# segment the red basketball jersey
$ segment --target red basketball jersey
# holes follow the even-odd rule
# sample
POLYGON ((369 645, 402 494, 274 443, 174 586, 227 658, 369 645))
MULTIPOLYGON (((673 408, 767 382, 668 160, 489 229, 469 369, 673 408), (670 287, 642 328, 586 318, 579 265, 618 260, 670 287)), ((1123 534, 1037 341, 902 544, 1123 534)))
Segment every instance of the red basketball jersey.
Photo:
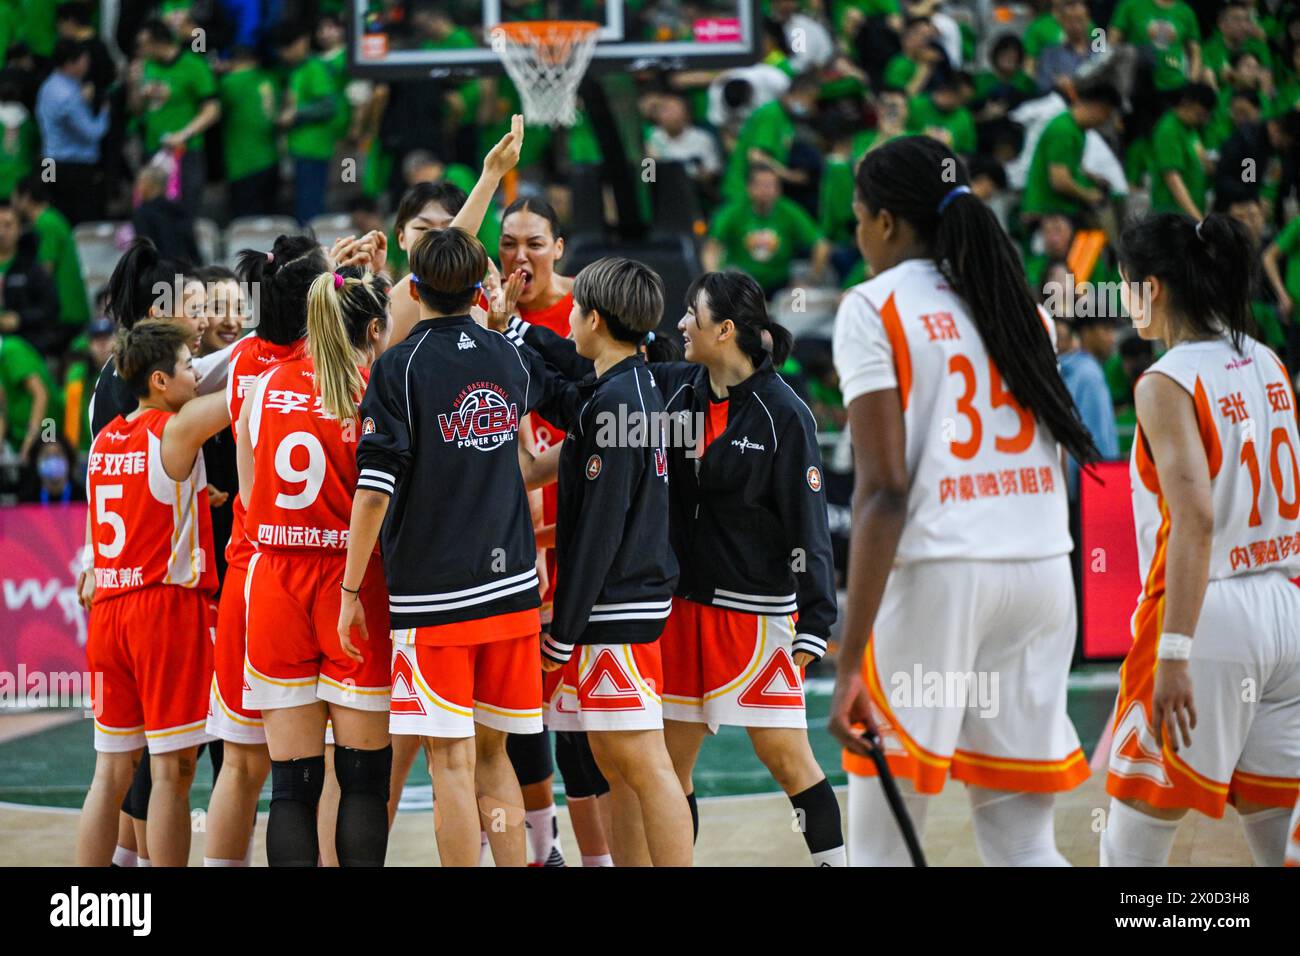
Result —
MULTIPOLYGON (((346 551, 353 496, 357 478, 356 447, 358 436, 355 421, 341 423, 324 409, 316 389, 312 359, 301 357, 279 364, 261 377, 248 400, 253 402, 249 422, 249 436, 254 450, 254 484, 245 517, 245 533, 258 550, 346 551)), ((367 370, 362 370, 363 379, 368 379, 367 370)))
POLYGON ((162 466, 161 447, 163 432, 173 413, 148 408, 129 420, 118 415, 96 436, 91 447, 88 474, 88 499, 91 507, 96 601, 154 585, 169 584, 214 593, 217 584, 204 458, 199 453, 189 475, 181 482, 169 477, 162 466))
MULTIPOLYGON (((226 388, 226 401, 230 412, 232 433, 237 438, 238 423, 244 401, 255 386, 259 377, 274 365, 298 356, 303 350, 303 340, 285 345, 275 344, 251 334, 240 340, 232 350, 226 388)), ((226 549, 227 566, 245 569, 255 549, 244 533, 245 506, 237 493, 232 504, 233 516, 231 534, 226 549)))

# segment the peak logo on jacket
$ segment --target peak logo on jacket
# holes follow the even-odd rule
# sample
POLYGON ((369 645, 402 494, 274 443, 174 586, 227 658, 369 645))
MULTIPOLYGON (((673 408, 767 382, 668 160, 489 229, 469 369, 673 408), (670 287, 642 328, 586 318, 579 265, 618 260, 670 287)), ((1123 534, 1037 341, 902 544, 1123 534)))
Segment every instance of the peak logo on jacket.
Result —
POLYGON ((438 422, 443 440, 461 447, 471 447, 484 451, 493 451, 518 431, 519 417, 517 405, 508 401, 505 392, 494 383, 481 381, 472 383, 458 394, 452 413, 439 413, 438 422))

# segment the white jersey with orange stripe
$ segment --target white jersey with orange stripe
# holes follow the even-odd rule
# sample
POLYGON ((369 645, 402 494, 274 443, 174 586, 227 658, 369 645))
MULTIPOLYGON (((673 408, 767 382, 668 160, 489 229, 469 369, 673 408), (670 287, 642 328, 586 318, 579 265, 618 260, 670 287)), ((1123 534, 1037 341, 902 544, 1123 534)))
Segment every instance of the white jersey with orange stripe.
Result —
MULTIPOLYGON (((1007 388, 964 304, 931 260, 907 260, 848 291, 840 304, 834 338, 835 361, 845 404, 866 393, 897 388, 904 412, 907 469, 910 482, 907 522, 897 553, 897 563, 950 559, 985 560, 1030 560, 1066 554, 1071 550, 1066 493, 1057 443, 1045 427, 1019 405, 1007 388)), ((1054 335, 1050 322, 1044 321, 1045 335, 1054 335)))
MULTIPOLYGON (((1244 337, 1240 352, 1225 338, 1183 343, 1169 350, 1145 374, 1165 374, 1192 397, 1209 466, 1214 523, 1208 579, 1214 580, 1271 569, 1294 577, 1300 573, 1300 439, 1297 435, 1295 400, 1284 365, 1270 349, 1252 338, 1244 337)), ((1157 598, 1164 590, 1165 549, 1169 533, 1169 514, 1150 452, 1139 425, 1131 457, 1134 511, 1139 557, 1146 599, 1157 598)))

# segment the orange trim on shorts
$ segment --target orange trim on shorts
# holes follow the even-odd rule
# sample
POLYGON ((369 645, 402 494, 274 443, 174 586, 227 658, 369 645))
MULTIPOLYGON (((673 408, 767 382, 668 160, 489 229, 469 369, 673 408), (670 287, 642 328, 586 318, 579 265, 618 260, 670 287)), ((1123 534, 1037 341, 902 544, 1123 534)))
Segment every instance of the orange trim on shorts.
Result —
POLYGON ((235 723, 254 728, 260 728, 264 726, 263 720, 246 718, 232 711, 223 699, 220 692, 216 676, 214 673, 212 685, 212 695, 220 707, 225 717, 235 723))
POLYGON ((1041 761, 988 756, 957 750, 952 757, 951 777, 955 780, 986 788, 1022 792, 1056 792, 1073 789, 1089 777, 1090 771, 1087 760, 1081 749, 1077 749, 1069 757, 1058 761, 1041 761))
POLYGON ((403 629, 412 638, 405 642, 428 646, 459 646, 480 644, 520 638, 537 634, 541 630, 539 609, 534 608, 447 624, 403 629))
POLYGON ((1269 806, 1288 808, 1294 807, 1300 795, 1300 779, 1294 778, 1275 777, 1246 773, 1238 770, 1234 772, 1229 789, 1229 798, 1235 805, 1237 798, 1243 798, 1249 801, 1269 806))
POLYGON ((905 412, 908 406, 912 379, 912 366, 908 344, 897 308, 894 295, 892 292, 880 310, 885 332, 890 342, 901 401, 902 408, 905 412))
MULTIPOLYGON (((879 681, 874 662, 874 632, 863 656, 863 679, 873 704, 886 718, 889 730, 902 744, 907 753, 886 752, 886 762, 895 777, 911 780, 917 792, 932 794, 942 790, 947 778, 950 759, 928 751, 915 742, 902 728, 890 709, 879 681)), ((845 750, 842 755, 842 766, 847 772, 863 776, 876 776, 876 768, 870 758, 860 756, 845 750)))

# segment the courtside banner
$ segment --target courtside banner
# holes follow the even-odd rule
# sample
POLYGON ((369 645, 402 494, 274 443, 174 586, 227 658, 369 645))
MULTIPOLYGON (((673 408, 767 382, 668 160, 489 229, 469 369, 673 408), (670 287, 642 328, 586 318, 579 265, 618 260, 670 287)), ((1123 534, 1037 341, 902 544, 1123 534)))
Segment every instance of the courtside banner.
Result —
POLYGON ((1075 544, 1081 549, 1084 658, 1089 659, 1121 658, 1127 653, 1132 643, 1130 622, 1141 588, 1128 462, 1102 462, 1093 466, 1099 480, 1092 480, 1085 474, 1080 477, 1081 540, 1075 544))
MULTIPOLYGON (((56 505, 25 505, 0 509, 0 591, 4 605, 0 617, 0 676, 8 675, 19 695, 33 688, 35 676, 85 671, 86 613, 77 602, 76 579, 85 532, 86 504, 60 504, 56 505)), ((0 700, 0 710, 16 701, 0 700)))

